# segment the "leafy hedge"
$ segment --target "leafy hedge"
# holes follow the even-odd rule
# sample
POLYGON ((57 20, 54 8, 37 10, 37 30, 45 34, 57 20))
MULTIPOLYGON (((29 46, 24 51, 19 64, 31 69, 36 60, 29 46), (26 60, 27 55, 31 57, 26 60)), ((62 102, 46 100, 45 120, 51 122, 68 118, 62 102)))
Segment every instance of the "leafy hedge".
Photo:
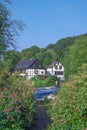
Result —
POLYGON ((69 81, 63 85, 60 91, 59 93, 58 91, 58 98, 51 102, 51 104, 49 110, 49 114, 51 117, 51 124, 49 126, 48 130, 86 130, 87 126, 87 64, 84 64, 83 66, 79 68, 78 75, 74 75, 70 77, 69 81))
POLYGON ((17 76, 19 75, 12 75, 4 69, 0 76, 0 130, 21 130, 25 128, 29 128, 32 123, 34 118, 33 119, 35 112, 35 105, 33 99, 33 97, 34 87, 30 81, 26 81, 25 79, 21 79, 21 78, 17 76), (4 76, 3 73, 8 75, 7 78, 8 76, 7 82, 6 80, 5 84, 3 83, 4 81, 5 74, 4 76), (2 85, 6 85, 4 86, 2 85))

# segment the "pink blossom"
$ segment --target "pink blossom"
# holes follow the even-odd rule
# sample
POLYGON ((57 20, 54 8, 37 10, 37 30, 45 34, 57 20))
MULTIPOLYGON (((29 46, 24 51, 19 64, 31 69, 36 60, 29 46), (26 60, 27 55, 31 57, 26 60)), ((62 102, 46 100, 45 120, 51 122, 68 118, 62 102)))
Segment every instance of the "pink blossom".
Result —
POLYGON ((8 114, 10 112, 6 109, 2 111, 5 113, 8 114))

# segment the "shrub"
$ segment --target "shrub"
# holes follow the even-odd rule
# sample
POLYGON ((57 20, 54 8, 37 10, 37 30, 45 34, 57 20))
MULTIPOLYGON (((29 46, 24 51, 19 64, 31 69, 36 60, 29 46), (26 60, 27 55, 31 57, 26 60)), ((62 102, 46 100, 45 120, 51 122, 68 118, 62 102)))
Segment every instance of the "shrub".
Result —
POLYGON ((41 76, 38 76, 31 79, 33 80, 36 87, 40 87, 51 86, 55 86, 55 81, 58 79, 56 78, 58 77, 54 76, 47 77, 43 79, 41 76))
POLYGON ((0 87, 3 87, 7 85, 9 81, 9 78, 10 74, 7 67, 0 63, 0 87))
POLYGON ((45 80, 46 87, 47 86, 55 86, 55 81, 56 83, 57 77, 55 76, 49 76, 51 77, 47 77, 45 80))
POLYGON ((87 70, 87 66, 85 63, 80 69, 80 70, 77 75, 75 75, 71 76, 68 82, 63 85, 59 93, 58 92, 58 97, 53 101, 51 103, 49 110, 49 114, 51 117, 51 124, 49 126, 48 130, 86 130, 87 126, 87 70))
POLYGON ((9 79, 8 80, 8 84, 4 84, 7 86, 1 87, 0 88, 0 130, 21 130, 25 128, 29 128, 33 121, 35 112, 35 105, 33 99, 34 86, 33 86, 31 82, 19 77, 17 76, 19 75, 10 75, 9 79))

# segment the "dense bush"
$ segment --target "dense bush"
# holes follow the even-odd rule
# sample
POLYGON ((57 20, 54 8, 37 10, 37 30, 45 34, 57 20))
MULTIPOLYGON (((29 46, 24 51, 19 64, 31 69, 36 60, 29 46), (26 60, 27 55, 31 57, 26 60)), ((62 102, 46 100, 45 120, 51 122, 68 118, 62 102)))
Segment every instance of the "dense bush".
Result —
POLYGON ((3 87, 7 85, 9 81, 10 74, 8 70, 8 69, 4 64, 0 63, 0 87, 3 87))
POLYGON ((86 130, 87 126, 87 64, 84 64, 83 66, 79 68, 78 74, 70 77, 69 81, 63 85, 61 89, 58 93, 58 98, 51 102, 51 104, 49 110, 49 114, 51 117, 51 124, 49 126, 48 130, 86 130))
MULTIPOLYGON (((1 86, 2 85, 1 83, 0 86, 0 130, 21 130, 25 128, 29 128, 32 122, 33 122, 33 118, 35 113, 35 105, 33 99, 33 97, 34 87, 30 81, 26 81, 26 80, 19 77, 17 76, 19 75, 12 75, 7 72, 6 72, 9 77, 7 81, 8 82, 5 82, 5 86, 1 86)), ((3 75, 1 72, 0 78, 0 82, 2 83, 3 83, 3 81, 1 82, 1 80, 3 76, 3 75)), ((3 71, 4 73, 4 70, 3 71)), ((5 81, 5 78, 4 80, 5 81)))
POLYGON ((42 87, 51 86, 55 86, 55 81, 56 83, 57 78, 58 77, 54 76, 47 77, 43 79, 43 78, 44 77, 39 76, 32 78, 32 79, 36 87, 42 87))

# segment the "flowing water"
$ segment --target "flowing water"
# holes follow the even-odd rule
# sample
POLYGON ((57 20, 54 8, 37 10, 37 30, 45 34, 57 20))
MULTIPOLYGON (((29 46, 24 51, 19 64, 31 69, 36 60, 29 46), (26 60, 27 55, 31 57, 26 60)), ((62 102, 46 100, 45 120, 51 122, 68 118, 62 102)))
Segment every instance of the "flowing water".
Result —
POLYGON ((35 92, 34 97, 36 101, 39 101, 44 100, 49 96, 51 95, 52 96, 56 93, 57 93, 59 89, 58 85, 57 87, 55 86, 51 86, 53 87, 48 87, 38 88, 35 92))

